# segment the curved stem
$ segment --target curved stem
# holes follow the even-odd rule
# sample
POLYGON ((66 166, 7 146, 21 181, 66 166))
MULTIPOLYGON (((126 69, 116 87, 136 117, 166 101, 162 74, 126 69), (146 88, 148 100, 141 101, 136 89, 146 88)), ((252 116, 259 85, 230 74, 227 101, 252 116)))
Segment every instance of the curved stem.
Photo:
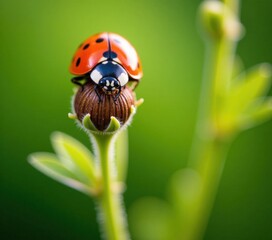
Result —
POLYGON ((120 193, 114 189, 114 173, 113 158, 113 151, 114 135, 98 135, 94 134, 92 139, 95 145, 100 162, 101 166, 101 185, 102 190, 101 195, 97 198, 98 202, 98 208, 100 212, 99 221, 101 225, 104 235, 105 239, 110 240, 128 240, 129 236, 127 230, 127 224, 125 220, 124 212, 123 208, 122 197, 120 193))

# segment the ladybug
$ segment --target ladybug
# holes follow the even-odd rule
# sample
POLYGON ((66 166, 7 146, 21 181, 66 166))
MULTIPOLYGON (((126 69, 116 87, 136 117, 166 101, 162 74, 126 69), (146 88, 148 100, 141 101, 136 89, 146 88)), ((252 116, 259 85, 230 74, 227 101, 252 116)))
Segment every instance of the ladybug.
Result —
POLYGON ((95 90, 100 100, 101 100, 98 88, 101 88, 105 94, 111 95, 115 95, 114 99, 116 100, 120 94, 122 88, 130 81, 135 83, 133 89, 137 86, 143 74, 140 60, 134 48, 126 39, 115 33, 103 32, 104 33, 99 33, 90 37, 81 44, 74 55, 70 68, 70 72, 76 76, 71 79, 72 82, 83 87, 82 80, 86 82, 92 81, 95 85, 95 90))

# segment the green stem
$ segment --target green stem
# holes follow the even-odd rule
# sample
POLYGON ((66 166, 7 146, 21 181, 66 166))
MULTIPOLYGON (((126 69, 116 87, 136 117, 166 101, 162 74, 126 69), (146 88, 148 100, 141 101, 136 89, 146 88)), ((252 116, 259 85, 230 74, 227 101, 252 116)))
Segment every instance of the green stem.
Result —
MULTIPOLYGON (((186 218, 182 221, 187 222, 185 226, 182 230, 181 239, 194 240, 202 239, 206 228, 216 195, 224 166, 226 156, 231 140, 230 136, 221 131, 218 116, 222 101, 227 93, 231 78, 236 47, 236 41, 223 37, 208 42, 208 52, 206 62, 208 65, 205 70, 203 83, 204 85, 201 99, 200 112, 195 141, 192 150, 191 158, 189 164, 190 167, 196 170, 200 177, 200 186, 198 194, 195 199, 187 209, 184 209, 186 218)), ((238 0, 224 0, 225 4, 230 8, 234 10, 234 14, 238 12, 238 0)))
POLYGON ((223 0, 223 3, 227 6, 236 14, 238 14, 240 2, 240 0, 223 0))
POLYGON ((191 204, 186 206, 188 208, 184 209, 183 217, 185 214, 185 219, 183 219, 183 226, 180 239, 194 240, 198 240, 203 238, 216 195, 217 190, 225 163, 225 160, 229 145, 229 142, 223 142, 213 139, 203 141, 199 146, 198 151, 199 159, 194 159, 195 163, 191 167, 196 170, 200 177, 200 182, 199 191, 195 199, 191 204))
POLYGON ((100 212, 99 221, 102 227, 104 233, 105 239, 110 240, 125 240, 130 239, 126 228, 127 226, 125 219, 122 200, 122 197, 117 188, 115 183, 113 168, 114 170, 113 161, 113 149, 114 137, 112 134, 106 135, 101 135, 93 134, 93 141, 96 146, 101 166, 101 178, 102 190, 101 195, 97 198, 99 207, 98 208, 100 212))

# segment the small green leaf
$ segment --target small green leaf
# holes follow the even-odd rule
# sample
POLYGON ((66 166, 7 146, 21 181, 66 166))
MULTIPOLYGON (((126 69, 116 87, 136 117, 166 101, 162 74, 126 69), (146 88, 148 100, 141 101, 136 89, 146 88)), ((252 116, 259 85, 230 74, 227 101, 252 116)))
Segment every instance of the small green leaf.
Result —
POLYGON ((60 132, 54 132, 51 137, 52 143, 55 150, 61 162, 71 171, 83 182, 87 185, 95 184, 96 180, 95 166, 94 165, 95 161, 93 156, 91 152, 82 144, 78 141, 70 136, 60 132))
POLYGON ((124 182, 125 182, 126 178, 127 171, 128 157, 128 133, 126 129, 122 131, 121 130, 117 137, 115 145, 115 154, 117 173, 117 181, 124 182))
POLYGON ((140 106, 144 103, 144 99, 142 98, 138 99, 135 103, 135 107, 139 107, 140 106))
POLYGON ((76 120, 77 119, 77 115, 73 113, 68 113, 68 118, 73 119, 71 120, 76 120))
POLYGON ((244 109, 253 101, 257 98, 261 97, 261 96, 265 95, 269 88, 271 83, 271 66, 268 64, 261 64, 255 67, 246 73, 243 79, 238 80, 236 85, 233 88, 228 98, 229 102, 228 103, 230 109, 231 107, 233 111, 239 112, 244 109))
POLYGON ((254 103, 256 104, 252 104, 251 108, 247 109, 247 110, 243 115, 240 120, 241 122, 240 124, 243 129, 249 128, 255 126, 264 122, 271 119, 272 117, 272 97, 268 97, 264 99, 259 99, 254 103))
POLYGON ((252 117, 256 122, 261 121, 265 121, 271 118, 272 116, 272 97, 268 97, 261 105, 252 115, 252 117))
POLYGON ((109 125, 105 131, 105 132, 110 133, 116 132, 116 131, 120 129, 120 124, 119 120, 118 120, 114 117, 112 115, 109 125))
POLYGON ((90 114, 86 114, 83 119, 82 122, 83 126, 87 129, 93 132, 97 132, 100 131, 96 128, 91 120, 91 118, 90 114))
MULTIPOLYGON (((132 117, 136 112, 136 107, 132 105, 130 109, 131 115, 132 117)), ((144 101, 139 101, 141 102, 137 103, 139 107, 143 102, 144 101)), ((143 100, 143 99, 142 98, 142 100, 143 100)))
POLYGON ((88 195, 91 195, 91 188, 87 186, 78 179, 76 175, 75 175, 60 162, 58 160, 56 156, 56 155, 48 153, 34 153, 29 156, 29 161, 31 165, 46 175, 59 182, 72 188, 82 192, 88 195))
POLYGON ((219 123, 221 130, 224 129, 223 131, 232 131, 238 128, 239 122, 244 112, 259 98, 264 96, 268 90, 270 86, 271 82, 271 66, 268 64, 260 64, 247 72, 246 74, 241 74, 239 79, 237 79, 235 84, 231 88, 229 93, 220 109, 219 115, 219 123))
POLYGON ((175 221, 173 214, 170 207, 168 203, 156 198, 151 197, 147 197, 137 201, 132 207, 129 214, 131 222, 131 227, 133 234, 137 240, 163 240, 178 239, 174 237, 175 232, 174 230, 174 226, 173 222, 175 221))

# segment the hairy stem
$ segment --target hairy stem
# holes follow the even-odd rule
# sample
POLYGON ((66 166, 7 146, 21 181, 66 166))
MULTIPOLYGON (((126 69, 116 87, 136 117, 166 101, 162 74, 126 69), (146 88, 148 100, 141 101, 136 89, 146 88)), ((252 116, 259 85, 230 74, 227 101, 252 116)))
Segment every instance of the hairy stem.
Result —
POLYGON ((127 230, 127 224, 125 218, 125 212, 123 208, 122 197, 117 188, 116 187, 114 176, 113 155, 113 151, 114 135, 94 135, 93 140, 98 152, 97 153, 100 161, 101 167, 101 186, 102 190, 101 194, 98 198, 99 219, 104 236, 105 239, 110 240, 128 240, 129 236, 127 230))

